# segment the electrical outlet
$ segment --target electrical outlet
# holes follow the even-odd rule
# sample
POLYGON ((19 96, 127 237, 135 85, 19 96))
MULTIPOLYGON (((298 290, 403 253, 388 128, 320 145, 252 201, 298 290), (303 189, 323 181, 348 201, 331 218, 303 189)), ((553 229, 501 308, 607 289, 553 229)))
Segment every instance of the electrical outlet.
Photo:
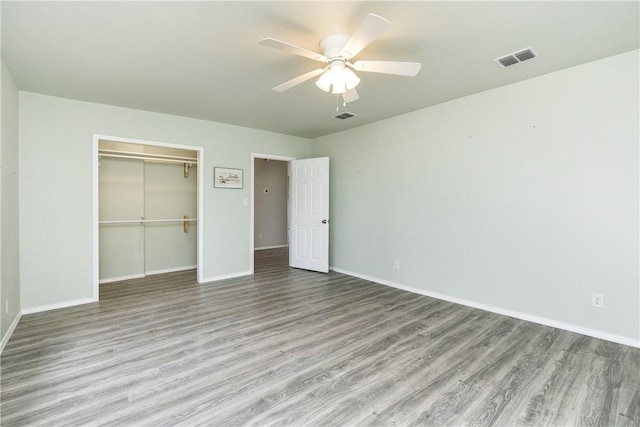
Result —
POLYGON ((263 235, 262 233, 258 233, 258 240, 262 240, 263 239, 263 235))
POLYGON ((593 307, 602 308, 604 307, 604 297, 602 294, 594 293, 592 295, 592 305, 593 307))
POLYGON ((395 270, 399 270, 400 269, 400 265, 399 260, 394 260, 393 267, 395 270))

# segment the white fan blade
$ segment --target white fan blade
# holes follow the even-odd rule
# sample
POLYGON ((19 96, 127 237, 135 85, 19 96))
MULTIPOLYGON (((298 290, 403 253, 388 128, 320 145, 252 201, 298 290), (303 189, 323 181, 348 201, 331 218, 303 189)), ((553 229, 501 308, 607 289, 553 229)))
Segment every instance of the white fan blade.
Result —
POLYGON ((272 38, 263 38, 259 43, 259 45, 281 50, 290 53, 305 57, 316 60, 322 62, 328 62, 327 58, 320 54, 298 46, 272 38))
POLYGON ((349 59, 354 57, 373 40, 385 31, 391 26, 391 23, 383 17, 373 14, 368 14, 342 50, 341 55, 348 60, 349 59))
POLYGON ((326 71, 323 69, 316 69, 312 71, 307 73, 306 73, 288 81, 277 86, 273 88, 274 91, 281 92, 285 91, 319 75, 326 71))
POLYGON ((415 62, 378 61, 368 60, 361 61, 356 61, 353 65, 357 71, 370 72, 389 74, 407 76, 413 76, 417 75, 421 67, 421 63, 415 62))
POLYGON ((345 103, 349 103, 355 101, 359 99, 359 96, 355 88, 352 89, 342 94, 343 99, 345 103))

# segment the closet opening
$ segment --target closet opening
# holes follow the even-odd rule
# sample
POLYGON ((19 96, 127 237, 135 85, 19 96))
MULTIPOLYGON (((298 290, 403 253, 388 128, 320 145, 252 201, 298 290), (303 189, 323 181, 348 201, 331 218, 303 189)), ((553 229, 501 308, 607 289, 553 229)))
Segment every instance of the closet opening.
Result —
POLYGON ((196 147, 100 136, 94 136, 94 218, 95 222, 94 237, 94 298, 98 300, 99 284, 144 277, 150 275, 196 269, 199 283, 202 277, 201 265, 202 253, 202 225, 199 221, 202 217, 202 148, 196 147))

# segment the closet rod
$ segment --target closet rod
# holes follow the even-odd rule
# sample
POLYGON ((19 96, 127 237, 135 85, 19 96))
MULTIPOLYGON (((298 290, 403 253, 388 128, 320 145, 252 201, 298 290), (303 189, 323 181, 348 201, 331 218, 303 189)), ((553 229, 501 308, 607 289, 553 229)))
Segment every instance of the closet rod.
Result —
POLYGON ((183 163, 187 163, 191 165, 197 164, 197 158, 176 157, 170 156, 154 157, 157 155, 146 155, 124 154, 111 153, 99 151, 98 156, 121 158, 137 159, 142 160, 162 162, 183 163))
POLYGON ((157 158, 152 158, 137 156, 122 155, 114 154, 107 154, 99 153, 99 156, 122 158, 136 159, 141 160, 158 162, 175 163, 187 163, 191 165, 196 165, 198 161, 190 160, 169 159, 157 158))
POLYGON ((111 220, 99 221, 99 224, 117 224, 138 223, 147 223, 170 222, 183 222, 187 221, 189 222, 193 221, 194 223, 198 219, 188 219, 180 218, 178 219, 154 219, 150 220, 146 219, 130 220, 111 220))

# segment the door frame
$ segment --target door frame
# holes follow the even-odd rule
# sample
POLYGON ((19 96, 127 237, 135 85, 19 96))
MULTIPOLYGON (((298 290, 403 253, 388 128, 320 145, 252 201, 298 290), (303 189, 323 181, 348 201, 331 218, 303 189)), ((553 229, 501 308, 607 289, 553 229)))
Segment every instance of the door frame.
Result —
MULTIPOLYGON (((255 232, 255 159, 264 159, 282 161, 288 162, 288 176, 289 174, 289 162, 296 159, 295 157, 269 154, 255 153, 251 153, 250 175, 251 189, 251 194, 250 205, 251 205, 250 214, 250 274, 254 274, 255 264, 254 266, 255 238, 254 234, 255 232)), ((287 179, 287 203, 289 204, 290 195, 289 194, 289 179, 287 179)), ((287 234, 289 239, 289 230, 287 230, 287 234)))
POLYGON ((93 145, 92 150, 93 162, 93 204, 92 208, 93 218, 93 247, 92 262, 93 284, 93 301, 99 301, 99 156, 98 152, 100 140, 106 140, 125 143, 191 150, 197 152, 198 163, 197 172, 197 209, 198 215, 197 238, 197 254, 196 258, 197 280, 201 284, 204 280, 203 261, 204 257, 203 253, 204 207, 204 147, 170 143, 155 141, 98 134, 93 134, 93 145))

